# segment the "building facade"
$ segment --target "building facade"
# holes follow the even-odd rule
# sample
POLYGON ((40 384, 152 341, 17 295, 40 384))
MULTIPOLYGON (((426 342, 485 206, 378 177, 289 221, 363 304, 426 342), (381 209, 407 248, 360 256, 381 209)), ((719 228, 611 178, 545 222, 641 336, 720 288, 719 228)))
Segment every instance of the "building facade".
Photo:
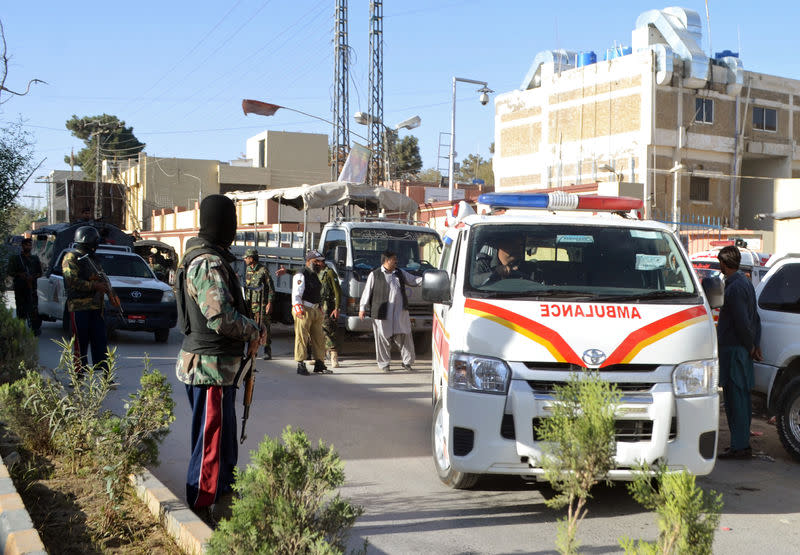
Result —
POLYGON ((205 195, 241 191, 250 191, 268 188, 280 188, 329 181, 327 136, 323 134, 297 133, 267 131, 247 140, 247 158, 228 163, 214 160, 157 157, 141 152, 137 158, 121 162, 112 172, 105 163, 104 170, 106 179, 112 179, 124 185, 127 192, 127 230, 151 230, 153 214, 165 209, 173 212, 177 208, 193 208, 205 195), (259 156, 262 145, 264 156, 259 156))
POLYGON ((771 221, 753 219, 756 213, 776 210, 774 179, 800 177, 800 153, 795 149, 800 135, 800 81, 745 70, 737 54, 725 50, 711 58, 704 53, 701 20, 696 11, 680 8, 644 11, 637 19, 629 47, 614 47, 598 57, 595 52, 549 51, 539 53, 519 89, 498 96, 495 105, 495 186, 498 191, 531 191, 602 181, 639 182, 647 216, 669 221, 681 221, 690 215, 696 219, 717 218, 732 227, 771 229, 771 221))

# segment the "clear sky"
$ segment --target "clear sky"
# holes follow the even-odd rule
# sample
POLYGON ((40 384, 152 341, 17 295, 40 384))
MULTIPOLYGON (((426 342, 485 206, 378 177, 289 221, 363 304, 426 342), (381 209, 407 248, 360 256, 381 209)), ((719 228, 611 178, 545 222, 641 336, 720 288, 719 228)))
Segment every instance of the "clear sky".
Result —
MULTIPOLYGON (((0 107, 0 122, 23 118, 36 141, 36 161, 47 158, 37 177, 55 169, 68 169, 63 156, 84 146, 63 127, 69 117, 112 114, 127 122, 152 156, 233 160, 243 154, 247 138, 267 129, 331 134, 331 126, 284 110, 269 118, 241 113, 241 99, 251 98, 289 106, 330 120, 332 103, 334 0, 174 0, 126 2, 87 0, 73 2, 7 0, 0 11, 11 61, 6 87, 23 90, 29 79, 40 78, 49 84, 36 86, 28 96, 13 99, 0 107)), ((452 76, 488 81, 497 94, 518 88, 537 52, 558 48, 602 52, 616 44, 629 45, 638 14, 670 5, 637 0, 544 2, 517 0, 385 0, 384 5, 384 120, 390 125, 419 114, 423 125, 410 132, 419 137, 424 168, 436 167, 440 132, 449 132, 452 76)), ((800 79, 800 44, 797 27, 800 5, 795 1, 709 0, 712 51, 739 50, 745 69, 800 79)), ((458 160, 476 152, 487 158, 494 131, 492 104, 480 106, 473 85, 458 84, 456 126, 458 160)), ((368 109, 368 0, 349 0, 349 42, 352 52, 350 79, 350 114, 368 109)), ((687 0, 678 5, 698 11, 703 21, 704 50, 708 50, 705 1, 687 0)), ((30 184, 25 194, 41 194, 42 186, 30 184)), ((363 135, 366 129, 352 121, 350 130, 363 135)))

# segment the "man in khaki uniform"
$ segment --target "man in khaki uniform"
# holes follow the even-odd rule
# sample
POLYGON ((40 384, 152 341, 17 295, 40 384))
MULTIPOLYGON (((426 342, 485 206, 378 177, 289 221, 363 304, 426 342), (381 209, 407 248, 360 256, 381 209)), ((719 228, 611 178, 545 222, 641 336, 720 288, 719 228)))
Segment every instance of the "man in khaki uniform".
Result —
POLYGON ((294 356, 297 363, 297 373, 301 375, 310 375, 304 363, 309 342, 310 342, 315 362, 313 370, 315 373, 328 374, 333 373, 324 364, 325 355, 323 321, 324 315, 320 306, 322 285, 317 275, 318 268, 324 264, 324 258, 320 252, 312 249, 308 251, 305 257, 305 269, 292 277, 292 310, 295 322, 294 329, 295 335, 294 356))

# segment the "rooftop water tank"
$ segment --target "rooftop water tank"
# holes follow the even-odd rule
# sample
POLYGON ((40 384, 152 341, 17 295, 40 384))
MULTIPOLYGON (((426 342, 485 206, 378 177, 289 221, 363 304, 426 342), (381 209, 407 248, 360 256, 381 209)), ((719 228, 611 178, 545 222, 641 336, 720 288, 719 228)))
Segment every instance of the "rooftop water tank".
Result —
POLYGON ((580 52, 577 56, 577 67, 582 67, 597 63, 597 57, 595 51, 589 51, 587 52, 580 52))
POLYGON ((628 55, 632 53, 632 47, 616 46, 617 47, 606 49, 605 60, 611 60, 623 56, 628 55))

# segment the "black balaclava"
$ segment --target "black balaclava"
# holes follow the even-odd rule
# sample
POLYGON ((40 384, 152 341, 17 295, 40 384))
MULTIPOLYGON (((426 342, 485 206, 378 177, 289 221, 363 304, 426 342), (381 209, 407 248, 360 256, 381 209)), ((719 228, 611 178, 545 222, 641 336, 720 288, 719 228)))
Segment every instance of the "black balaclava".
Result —
POLYGON ((215 194, 204 197, 200 205, 200 226, 199 237, 213 244, 227 248, 232 244, 235 237, 237 225, 234 201, 224 195, 215 194))

